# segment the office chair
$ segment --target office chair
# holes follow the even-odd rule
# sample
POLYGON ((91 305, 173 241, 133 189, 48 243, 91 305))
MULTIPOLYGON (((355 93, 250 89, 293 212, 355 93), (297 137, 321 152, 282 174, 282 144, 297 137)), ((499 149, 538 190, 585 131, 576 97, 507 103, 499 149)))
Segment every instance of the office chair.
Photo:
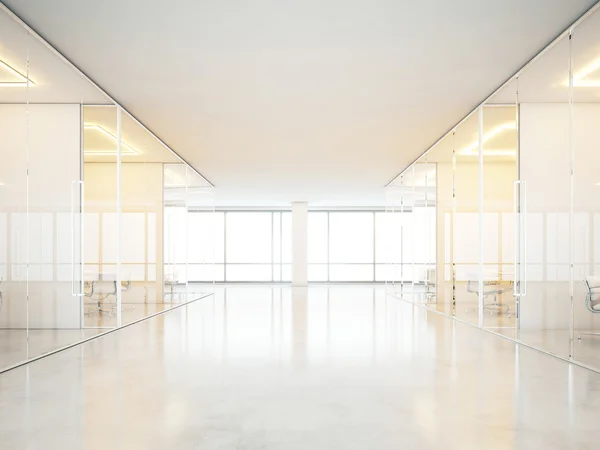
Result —
POLYGON ((425 284, 426 288, 425 293, 427 303, 435 303, 436 293, 436 271, 435 267, 427 267, 425 270, 425 284))
MULTIPOLYGON (((585 301, 586 308, 593 314, 600 313, 600 277, 594 276, 586 276, 585 283, 588 290, 585 301)), ((580 332, 578 339, 581 340, 583 335, 593 335, 600 336, 600 332, 580 332)))
MULTIPOLYGON (((511 290, 512 286, 512 281, 501 282, 494 280, 483 280, 483 290, 482 294, 483 300, 483 311, 489 314, 498 316, 507 313, 508 317, 512 317, 510 306, 501 304, 498 301, 498 296, 511 290), (489 297, 493 298, 492 302, 486 301, 489 297)), ((479 295, 479 282, 471 277, 471 279, 467 280, 467 292, 479 295)), ((469 313, 477 310, 479 308, 468 308, 465 312, 469 313)))
MULTIPOLYGON (((110 280, 105 280, 99 279, 86 282, 86 286, 90 290, 84 293, 85 297, 96 300, 96 305, 94 309, 84 314, 89 315, 95 313, 102 315, 102 313, 112 314, 116 308, 116 305, 112 304, 110 309, 102 309, 102 301, 106 299, 110 296, 115 296, 116 298, 118 288, 116 279, 110 280), (99 284, 110 285, 110 289, 106 292, 96 292, 99 284)), ((120 283, 121 292, 126 292, 130 290, 132 286, 131 281, 127 280, 120 283)))
POLYGON ((171 299, 174 299, 176 294, 175 290, 178 284, 180 284, 180 278, 178 270, 174 270, 170 273, 164 273, 164 284, 167 288, 169 292, 164 292, 165 297, 170 294, 171 299))

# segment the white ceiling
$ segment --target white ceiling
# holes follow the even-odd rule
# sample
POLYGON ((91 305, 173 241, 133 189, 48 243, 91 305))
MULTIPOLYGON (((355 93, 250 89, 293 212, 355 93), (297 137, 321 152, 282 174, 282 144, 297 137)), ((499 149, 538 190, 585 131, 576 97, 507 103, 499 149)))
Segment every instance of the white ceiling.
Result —
MULTIPOLYGON (((88 163, 95 162, 107 162, 116 163, 117 141, 117 112, 115 106, 85 106, 83 111, 84 125, 84 162, 88 163), (106 154, 102 155, 92 154, 100 150, 106 154)), ((180 159, 158 141, 131 118, 123 114, 121 131, 123 144, 137 154, 133 155, 122 155, 121 160, 128 163, 181 163, 180 159)))
MULTIPOLYGON (((27 33, 26 29, 0 10, 0 60, 22 75, 26 81, 28 75, 31 82, 30 88, 20 87, 3 87, 0 83, 0 103, 72 103, 107 104, 111 103, 105 95, 74 70, 45 45, 33 36, 27 33)), ((0 74, 0 81, 16 81, 7 77, 7 73, 4 69, 0 74)))
POLYGON ((593 4, 595 0, 432 0, 428 1, 372 0, 299 1, 265 0, 252 2, 210 1, 105 0, 99 3, 70 0, 3 0, 15 12, 218 187, 216 200, 223 205, 280 205, 308 199, 314 206, 383 204, 383 186, 593 4))

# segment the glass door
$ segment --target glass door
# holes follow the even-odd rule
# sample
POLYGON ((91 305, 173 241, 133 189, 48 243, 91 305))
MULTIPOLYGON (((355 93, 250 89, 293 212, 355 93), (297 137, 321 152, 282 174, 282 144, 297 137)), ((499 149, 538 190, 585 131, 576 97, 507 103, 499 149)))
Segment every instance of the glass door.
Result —
POLYGON ((521 73, 518 79, 519 107, 519 181, 515 188, 515 195, 519 198, 520 260, 518 266, 517 293, 520 297, 519 326, 519 341, 562 357, 569 357, 571 353, 573 319, 572 302, 572 232, 573 227, 572 198, 570 111, 569 81, 570 77, 570 40, 567 36, 560 40, 521 73))
POLYGON ((84 182, 82 226, 84 235, 82 252, 83 256, 83 324, 85 328, 110 329, 118 326, 120 283, 117 276, 118 256, 118 228, 119 224, 118 195, 119 180, 118 147, 117 143, 119 134, 117 119, 117 108, 111 105, 83 106, 83 130, 84 182))
POLYGON ((514 338, 516 333, 519 291, 524 288, 520 274, 521 236, 520 221, 522 217, 520 207, 525 205, 518 200, 522 194, 524 203, 524 185, 518 181, 518 136, 516 96, 516 82, 511 82, 498 95, 493 97, 483 106, 481 114, 483 175, 482 194, 482 259, 483 277, 482 290, 483 326, 492 331, 514 338))

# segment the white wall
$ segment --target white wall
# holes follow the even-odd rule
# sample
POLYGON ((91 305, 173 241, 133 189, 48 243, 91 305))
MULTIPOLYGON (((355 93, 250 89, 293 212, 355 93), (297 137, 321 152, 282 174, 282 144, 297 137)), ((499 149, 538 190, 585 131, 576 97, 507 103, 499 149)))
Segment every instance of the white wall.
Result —
MULTIPOLYGON (((2 159, 0 170, 0 239, 0 278, 4 279, 0 286, 4 299, 0 312, 0 328, 22 328, 26 326, 26 286, 29 279, 29 327, 34 328, 78 328, 80 324, 80 300, 71 295, 71 247, 73 237, 71 233, 71 211, 72 181, 80 179, 80 105, 14 105, 0 104, 0 152, 2 159)), ((73 192, 74 206, 78 209, 77 192, 73 192)))

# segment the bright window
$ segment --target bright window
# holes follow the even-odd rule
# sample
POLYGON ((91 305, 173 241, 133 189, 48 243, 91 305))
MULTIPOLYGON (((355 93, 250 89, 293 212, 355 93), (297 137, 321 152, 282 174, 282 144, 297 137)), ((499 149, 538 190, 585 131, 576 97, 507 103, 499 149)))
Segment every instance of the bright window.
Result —
POLYGON ((271 263, 272 253, 272 233, 271 226, 272 220, 271 213, 267 212, 228 212, 226 216, 226 259, 227 263, 271 263))
POLYGON ((345 264, 350 263, 374 263, 374 212, 331 212, 329 215, 329 239, 330 263, 341 263, 345 264))

